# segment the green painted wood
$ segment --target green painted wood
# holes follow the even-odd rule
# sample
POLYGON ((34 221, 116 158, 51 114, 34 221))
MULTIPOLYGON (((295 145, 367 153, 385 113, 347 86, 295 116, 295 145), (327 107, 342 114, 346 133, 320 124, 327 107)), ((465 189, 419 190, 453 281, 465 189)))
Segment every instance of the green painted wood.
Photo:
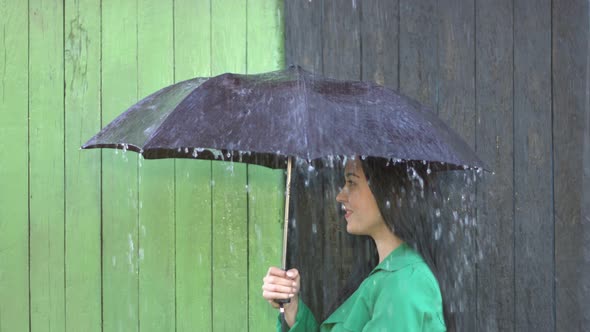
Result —
POLYGON ((552 136, 547 134, 552 132, 551 105, 551 7, 551 1, 519 1, 514 4, 514 141, 514 198, 515 220, 514 232, 515 300, 515 330, 549 331, 554 329, 555 318, 554 311, 554 245, 554 229, 552 181, 552 136))
MULTIPOLYGON (((174 160, 163 159, 161 160, 140 161, 139 174, 139 316, 141 331, 175 331, 175 220, 174 160)), ((173 10, 172 1, 138 1, 138 92, 141 98, 173 83, 173 10)))
POLYGON ((590 223, 590 215, 584 215, 583 209, 588 207, 590 188, 584 181, 584 161, 584 135, 590 133, 589 109, 590 49, 590 2, 577 0, 575 1, 552 1, 552 117, 554 177, 555 227, 555 280, 556 284, 555 305, 556 324, 554 328, 558 331, 571 331, 588 329, 590 325, 590 316, 587 309, 590 305, 590 268, 589 264, 579 264, 588 258, 587 250, 588 246, 587 241, 590 223))
MULTIPOLYGON (((211 285, 211 214, 211 161, 178 159, 176 163, 175 173, 176 217, 176 323, 177 331, 208 331, 212 330, 211 285)), ((188 1, 184 0, 174 2, 174 46, 175 82, 198 76, 210 77, 211 32, 210 1, 188 1)))
POLYGON ((211 317, 212 313, 211 248, 212 241, 211 226, 212 215, 211 202, 211 162, 199 160, 177 160, 176 165, 176 305, 177 331, 210 331, 212 327, 211 317))
POLYGON ((100 56, 101 52, 100 23, 100 1, 94 0, 73 0, 65 2, 65 87, 65 196, 66 200, 65 229, 65 279, 66 331, 101 331, 101 240, 100 236, 101 220, 100 201, 101 193, 100 172, 101 168, 100 151, 81 151, 79 148, 86 140, 100 129, 100 56))
POLYGON ((249 245, 248 249, 249 257, 249 301, 248 306, 250 310, 248 318, 250 331, 272 331, 276 329, 277 312, 262 298, 261 293, 262 280, 270 266, 280 267, 281 263, 285 192, 285 178, 283 170, 274 170, 258 166, 249 165, 248 170, 248 221, 249 245))
POLYGON ((3 14, 0 20, 0 30, 2 34, 0 41, 0 76, 0 122, 2 123, 0 133, 0 182, 3 186, 0 190, 0 332, 21 331, 29 331, 29 286, 28 277, 29 273, 28 260, 29 255, 28 242, 28 141, 28 65, 27 61, 29 53, 28 42, 28 12, 27 3, 2 0, 0 4, 0 10, 3 14))
POLYGON ((64 275, 64 141, 63 38, 63 3, 50 3, 39 1, 30 1, 29 6, 30 33, 29 70, 30 160, 30 271, 31 331, 65 330, 64 275))
MULTIPOLYGON (((216 161, 212 163, 212 201, 213 205, 212 226, 212 318, 214 331, 232 330, 238 327, 246 327, 248 319, 248 295, 247 212, 247 197, 246 192, 247 176, 245 164, 216 161)), ((225 72, 235 72, 242 73, 246 71, 246 2, 214 1, 212 5, 212 31, 211 50, 212 76, 225 72)))
POLYGON ((476 65, 477 107, 476 139, 477 153, 489 166, 495 174, 486 173, 477 184, 477 243, 483 259, 477 264, 477 331, 505 331, 514 330, 514 283, 514 250, 513 171, 513 121, 514 117, 512 72, 513 68, 513 2, 509 0, 478 3, 476 7, 476 65))
POLYGON ((213 205, 212 226, 212 279, 212 299, 213 331, 233 330, 238 326, 246 327, 248 319, 248 240, 247 200, 246 189, 246 164, 217 161, 212 163, 212 201, 213 205))
POLYGON ((284 41, 283 2, 279 0, 258 0, 248 2, 247 11, 247 25, 246 29, 247 43, 247 73, 252 74, 281 69, 285 66, 283 45, 284 41))
MULTIPOLYGON (((285 198, 284 194, 285 178, 283 170, 275 170, 253 165, 247 165, 248 181, 248 280, 248 331, 275 331, 277 313, 261 296, 262 279, 270 266, 281 266, 283 223, 285 198)), ((247 14, 247 73, 255 73, 276 70, 284 67, 284 53, 283 2, 276 0, 248 1, 247 14)))
MULTIPOLYGON (((102 217, 103 317, 103 331, 139 331, 138 279, 138 158, 136 153, 123 153, 117 150, 103 150, 102 155, 103 162, 102 175, 102 217)), ((102 81, 101 85, 102 125, 106 125, 128 107, 138 101, 137 88, 137 66, 136 62, 137 52, 137 6, 135 2, 125 2, 102 0, 102 81)))

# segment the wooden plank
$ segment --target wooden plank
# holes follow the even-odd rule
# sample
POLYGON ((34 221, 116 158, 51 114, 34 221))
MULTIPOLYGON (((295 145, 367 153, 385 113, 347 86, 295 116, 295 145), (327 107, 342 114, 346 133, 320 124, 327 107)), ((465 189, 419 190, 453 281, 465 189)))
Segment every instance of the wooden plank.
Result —
MULTIPOLYGON (((179 159, 175 161, 176 229, 176 307, 177 331, 212 331, 212 313, 211 247, 212 243, 211 226, 211 161, 179 159)), ((210 1, 185 1, 174 2, 174 43, 175 81, 180 81, 197 76, 210 76, 211 32, 210 1)))
POLYGON ((65 330, 64 275, 64 122, 63 57, 63 3, 56 4, 32 0, 29 4, 30 35, 29 68, 30 161, 30 273, 31 331, 46 330, 65 330))
POLYGON ((361 58, 362 68, 361 79, 366 80, 373 81, 394 89, 398 89, 399 83, 398 69, 399 61, 399 51, 398 47, 399 35, 399 0, 381 0, 372 2, 361 1, 356 5, 361 6, 361 17, 360 24, 362 51, 361 58))
MULTIPOLYGON (((320 171, 318 177, 322 193, 313 197, 314 206, 319 212, 319 218, 311 219, 312 233, 315 229, 320 235, 320 244, 323 248, 322 262, 319 276, 315 273, 308 275, 309 280, 320 287, 322 296, 314 300, 322 300, 314 306, 318 306, 314 314, 321 319, 327 317, 329 308, 334 300, 333 294, 338 294, 349 274, 351 245, 348 241, 342 241, 349 238, 342 230, 342 221, 335 198, 338 184, 337 180, 342 176, 334 170, 326 169, 320 171)), ((337 2, 333 1, 323 1, 323 72, 325 76, 339 79, 360 80, 362 76, 361 16, 361 3, 356 1, 337 2)), ((304 234, 305 244, 309 243, 304 234)), ((310 251, 309 255, 314 255, 310 251)))
POLYGON ((247 52, 246 56, 247 62, 247 73, 252 74, 281 69, 285 66, 284 43, 283 6, 283 2, 278 0, 260 0, 247 2, 247 52))
POLYGON ((249 239, 248 254, 249 296, 248 301, 249 313, 248 317, 249 321, 248 325, 249 331, 272 331, 276 329, 277 312, 261 297, 261 290, 262 280, 270 266, 281 267, 283 221, 284 217, 285 185, 284 170, 273 170, 265 167, 248 165, 248 228, 249 239))
MULTIPOLYGON (((137 173, 138 159, 136 153, 122 153, 117 150, 103 150, 102 155, 103 160, 102 179, 102 195, 103 305, 103 331, 139 331, 138 284, 138 177, 137 173)), ((137 90, 137 2, 125 2, 102 0, 102 92, 101 96, 102 112, 102 126, 106 125, 138 99, 137 90)))
POLYGON ((323 72, 322 41, 323 0, 317 0, 315 1, 285 1, 285 49, 286 65, 292 65, 297 64, 308 70, 319 73, 323 72))
POLYGON ((65 67, 65 181, 66 214, 65 219, 65 277, 66 331, 101 331, 101 240, 100 236, 101 222, 100 200, 101 196, 100 170, 101 166, 100 150, 82 151, 78 148, 100 129, 100 13, 100 0, 72 0, 65 2, 65 67))
MULTIPOLYGON (((247 174, 245 164, 216 161, 212 163, 212 204, 213 208, 212 223, 212 281, 212 319, 214 331, 234 330, 239 326, 244 326, 248 320, 248 270, 247 237, 248 225, 245 219, 247 215, 247 196, 246 192, 247 174)), ((238 72, 242 73, 246 71, 246 26, 246 3, 226 0, 212 2, 212 50, 212 76, 225 72, 238 72)))
POLYGON ((337 1, 323 1, 322 35, 323 75, 337 79, 360 80, 361 76, 361 55, 360 32, 360 5, 355 1, 335 2, 337 1))
POLYGON ((0 23, 1 36, 0 43, 0 79, 0 121, 2 125, 0 132, 0 182, 3 189, 0 192, 0 331, 29 331, 29 286, 28 277, 29 273, 28 260, 29 255, 28 242, 28 84, 28 25, 29 19, 27 3, 2 0, 0 4, 0 10, 3 14, 0 23))
MULTIPOLYGON (((439 116, 453 129, 458 132, 469 145, 475 149, 475 55, 474 37, 475 33, 474 1, 460 0, 449 0, 440 3, 438 8, 440 23, 438 33, 438 103, 437 108, 439 116)), ((449 172, 440 176, 442 186, 448 189, 450 200, 443 208, 442 214, 450 225, 443 227, 448 231, 449 242, 445 243, 450 259, 444 270, 453 271, 455 281, 445 278, 442 283, 447 300, 451 300, 450 307, 456 314, 457 331, 473 331, 476 327, 476 295, 475 264, 476 250, 474 226, 472 220, 475 216, 475 186, 468 181, 470 173, 464 172, 449 172)))
MULTIPOLYGON (((139 174, 139 316, 141 331, 175 331, 175 224, 174 211, 175 205, 174 160, 168 159, 140 161, 139 174)), ((138 93, 141 98, 173 83, 173 10, 172 1, 138 1, 138 48, 137 52, 138 82, 138 93)))
POLYGON ((477 196, 478 250, 481 250, 482 259, 477 266, 477 330, 486 331, 505 331, 514 330, 514 254, 513 225, 514 221, 513 200, 513 120, 514 116, 512 71, 513 67, 513 2, 508 0, 492 2, 478 2, 476 6, 476 63, 477 109, 476 140, 477 154, 494 171, 494 175, 486 173, 477 184, 477 196))
MULTIPOLYGON (((284 200, 285 177, 283 170, 272 170, 261 166, 247 165, 248 225, 248 331, 275 331, 276 313, 261 296, 261 289, 262 279, 270 266, 281 266, 283 224, 284 214, 284 200)), ((246 69, 249 74, 280 69, 284 67, 284 51, 283 2, 278 0, 261 0, 247 2, 247 65, 246 69)))
MULTIPOLYGON (((319 320, 324 316, 323 312, 327 310, 322 283, 316 281, 321 280, 323 273, 323 262, 321 258, 325 257, 323 250, 323 234, 321 226, 318 230, 318 221, 322 212, 318 209, 316 204, 322 195, 322 187, 318 182, 316 176, 309 173, 307 165, 299 165, 295 163, 293 171, 290 210, 290 222, 293 226, 289 234, 287 266, 291 268, 297 268, 301 275, 301 297, 319 320)), ((324 1, 285 1, 285 48, 287 63, 298 63, 307 69, 319 73, 323 73, 323 13, 324 1)))
POLYGON ((590 316, 587 309, 590 305, 590 285, 588 278, 590 271, 583 249, 589 234, 590 219, 584 220, 584 207, 590 205, 587 199, 590 190, 588 184, 584 182, 584 159, 584 135, 590 133, 588 96, 589 50, 590 27, 589 22, 589 1, 552 1, 552 83, 553 143, 555 222, 555 324, 556 331, 571 331, 587 329, 590 324, 590 316))
POLYGON ((401 92, 436 110, 438 103, 438 91, 437 84, 439 67, 438 66, 438 38, 439 20, 436 0, 399 0, 400 29, 399 34, 399 67, 399 88, 401 92))
POLYGON ((554 254, 553 249, 554 235, 552 181, 551 100, 551 1, 519 1, 515 3, 514 18, 514 155, 515 243, 514 253, 515 279, 515 330, 523 330, 547 331, 555 329, 554 302, 554 254))

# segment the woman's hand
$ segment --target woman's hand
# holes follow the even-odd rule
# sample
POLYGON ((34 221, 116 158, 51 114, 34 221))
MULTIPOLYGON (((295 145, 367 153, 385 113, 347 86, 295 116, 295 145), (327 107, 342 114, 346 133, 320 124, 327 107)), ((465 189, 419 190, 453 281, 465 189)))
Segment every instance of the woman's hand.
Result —
POLYGON ((279 304, 273 301, 279 299, 290 299, 290 303, 284 304, 285 312, 285 319, 288 325, 291 326, 295 323, 295 319, 298 307, 298 295, 300 287, 300 277, 297 269, 293 269, 286 271, 276 267, 270 267, 266 275, 263 279, 262 294, 265 299, 275 308, 279 309, 279 304))

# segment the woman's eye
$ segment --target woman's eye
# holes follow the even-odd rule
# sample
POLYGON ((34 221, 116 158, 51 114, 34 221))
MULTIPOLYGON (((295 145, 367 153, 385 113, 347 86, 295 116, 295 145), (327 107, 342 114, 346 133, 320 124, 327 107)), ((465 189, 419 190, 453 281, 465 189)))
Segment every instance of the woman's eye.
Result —
POLYGON ((346 182, 348 185, 354 185, 355 183, 353 181, 349 180, 346 182))

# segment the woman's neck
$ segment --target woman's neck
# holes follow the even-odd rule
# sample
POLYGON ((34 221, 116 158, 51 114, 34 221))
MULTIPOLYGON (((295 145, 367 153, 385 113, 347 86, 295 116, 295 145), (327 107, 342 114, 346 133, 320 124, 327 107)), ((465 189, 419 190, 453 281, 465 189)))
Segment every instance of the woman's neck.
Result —
POLYGON ((371 236, 375 242, 379 257, 379 263, 381 263, 389 254, 403 243, 401 239, 394 234, 384 225, 385 229, 379 232, 377 232, 371 236))

